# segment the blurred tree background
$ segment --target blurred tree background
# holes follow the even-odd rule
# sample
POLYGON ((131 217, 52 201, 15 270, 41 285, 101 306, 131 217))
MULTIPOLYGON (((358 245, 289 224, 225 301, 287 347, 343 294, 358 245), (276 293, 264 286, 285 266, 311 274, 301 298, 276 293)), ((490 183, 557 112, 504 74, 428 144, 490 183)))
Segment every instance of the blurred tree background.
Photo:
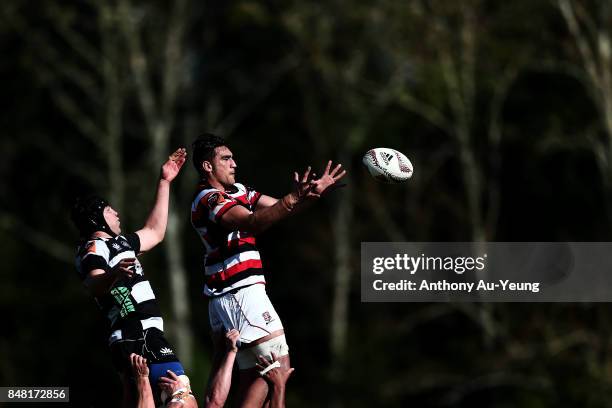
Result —
MULTIPOLYGON (((611 320, 608 304, 369 304, 360 302, 359 255, 361 241, 610 241, 612 202, 612 6, 606 0, 464 1, 331 0, 322 2, 236 0, 224 2, 110 0, 35 2, 4 0, 0 5, 2 107, 0 232, 3 266, 0 278, 0 311, 4 319, 0 341, 0 385, 70 385, 72 406, 118 407, 121 388, 108 357, 104 320, 77 279, 73 264, 76 235, 67 211, 75 195, 92 189, 110 198, 127 230, 140 228, 151 206, 158 169, 165 156, 207 130, 226 136, 237 158, 239 179, 274 197, 288 192, 293 171, 311 164, 319 169, 329 157, 349 168, 348 186, 299 216, 281 223, 259 238, 268 274, 268 291, 284 322, 296 371, 288 392, 288 406, 546 407, 551 406, 607 407, 612 396, 611 320), (376 184, 359 164, 363 153, 373 147, 391 147, 406 153, 415 165, 415 176, 405 185, 376 184)), ((170 221, 164 244, 141 259, 163 308, 168 335, 189 370, 196 394, 202 397, 211 357, 206 300, 202 297, 201 244, 188 223, 190 201, 197 179, 189 164, 173 185, 170 221)))

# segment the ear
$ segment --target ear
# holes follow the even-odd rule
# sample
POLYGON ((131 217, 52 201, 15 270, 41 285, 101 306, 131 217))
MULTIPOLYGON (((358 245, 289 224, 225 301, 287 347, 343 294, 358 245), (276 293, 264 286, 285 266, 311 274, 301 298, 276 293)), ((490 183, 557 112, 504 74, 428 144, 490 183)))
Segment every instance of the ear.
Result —
POLYGON ((202 167, 204 171, 209 173, 212 172, 213 168, 211 163, 208 161, 203 161, 202 166, 202 167))

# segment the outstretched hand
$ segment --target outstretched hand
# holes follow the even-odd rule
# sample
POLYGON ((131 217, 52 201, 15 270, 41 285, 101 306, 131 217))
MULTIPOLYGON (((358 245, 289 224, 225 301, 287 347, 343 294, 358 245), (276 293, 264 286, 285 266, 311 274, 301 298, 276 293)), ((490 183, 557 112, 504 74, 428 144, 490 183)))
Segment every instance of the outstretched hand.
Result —
POLYGON ((311 169, 310 165, 301 176, 296 172, 294 172, 294 190, 299 202, 305 199, 318 198, 336 188, 344 186, 338 184, 338 181, 344 177, 347 173, 346 170, 341 170, 342 165, 338 164, 332 169, 332 162, 330 159, 322 176, 317 179, 315 174, 311 173, 311 169))
POLYGON ((170 182, 177 176, 179 172, 186 160, 187 153, 185 148, 180 148, 170 155, 168 159, 163 165, 161 169, 161 177, 162 179, 170 182))
POLYGON ((298 172, 294 172, 294 193, 298 201, 301 201, 308 198, 318 198, 320 195, 313 192, 314 187, 312 183, 311 176, 311 166, 308 167, 301 177, 298 172))
POLYGON ((332 162, 330 159, 327 164, 326 168, 322 176, 315 180, 311 181, 311 185, 313 186, 312 192, 320 196, 330 191, 335 188, 341 187, 342 186, 336 183, 341 179, 347 174, 346 170, 341 170, 342 165, 339 163, 332 169, 332 162))

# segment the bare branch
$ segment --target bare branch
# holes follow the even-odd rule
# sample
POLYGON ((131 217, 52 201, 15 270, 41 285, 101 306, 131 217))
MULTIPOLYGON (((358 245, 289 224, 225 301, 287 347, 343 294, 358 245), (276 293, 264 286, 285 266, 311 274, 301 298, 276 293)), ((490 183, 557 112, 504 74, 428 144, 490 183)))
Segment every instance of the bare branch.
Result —
POLYGON ((54 28, 56 28, 58 34, 62 37, 75 53, 79 55, 88 65, 90 69, 100 74, 100 61, 103 57, 80 33, 75 30, 70 28, 71 21, 66 19, 66 10, 62 9, 56 2, 49 2, 50 18, 55 21, 54 28))
POLYGON ((173 3, 173 9, 168 24, 168 30, 164 52, 164 73, 162 81, 162 91, 160 107, 160 113, 168 129, 172 129, 175 116, 173 112, 175 108, 177 95, 180 84, 181 76, 180 71, 183 66, 183 53, 184 49, 183 42, 184 33, 188 17, 186 14, 188 9, 186 0, 175 0, 173 3))
POLYGON ((594 83, 599 83, 599 74, 596 59, 585 35, 579 25, 570 0, 558 0, 558 6, 578 47, 580 53, 588 73, 594 83))
POLYGON ((86 181, 93 186, 100 186, 105 184, 105 179, 103 174, 96 166, 92 166, 90 162, 75 160, 50 139, 46 137, 34 137, 31 143, 45 153, 45 157, 57 166, 68 173, 86 181))
POLYGON ((420 116, 447 134, 451 132, 451 127, 444 115, 437 109, 435 107, 417 99, 409 93, 405 92, 401 92, 398 96, 398 100, 399 106, 407 110, 420 116))
POLYGON ((268 97, 277 86, 286 73, 298 66, 298 61, 294 58, 289 58, 281 64, 279 69, 272 73, 271 77, 256 89, 251 98, 240 105, 221 120, 219 124, 215 127, 214 131, 224 135, 231 135, 235 130, 260 104, 264 100, 268 97))
POLYGON ((39 231, 31 227, 15 216, 4 212, 0 212, 0 228, 10 231, 16 236, 22 238, 37 249, 58 260, 73 265, 74 263, 74 250, 62 242, 57 240, 52 236, 39 231))
POLYGON ((133 17, 134 13, 129 0, 120 0, 118 9, 120 24, 126 41, 129 54, 128 58, 135 78, 137 93, 144 116, 146 125, 151 135, 155 135, 155 126, 158 116, 158 111, 150 80, 147 58, 144 53, 140 38, 140 34, 137 29, 140 24, 133 17))
POLYGON ((23 36, 36 52, 34 56, 40 58, 41 62, 40 66, 46 68, 39 70, 47 72, 51 68, 54 73, 54 80, 58 80, 61 78, 68 80, 75 85, 86 95, 87 95, 92 103, 97 103, 101 91, 94 76, 89 72, 81 68, 72 61, 65 58, 48 39, 49 34, 31 25, 18 14, 14 14, 7 21, 13 28, 23 36))
POLYGON ((477 35, 475 34, 476 26, 476 20, 474 8, 461 2, 462 8, 462 17, 463 23, 461 27, 461 39, 462 43, 461 50, 461 59, 460 72, 462 95, 465 119, 468 123, 467 127, 471 126, 470 124, 473 119, 473 115, 475 96, 475 83, 477 35))
POLYGON ((488 227, 488 236, 494 239, 499 213, 501 197, 500 194, 499 179, 502 166, 502 157, 500 149, 502 134, 503 123, 502 114, 503 107, 511 87, 518 75, 520 69, 516 66, 506 71, 496 83, 491 102, 491 108, 488 131, 489 145, 489 161, 490 173, 488 186, 489 202, 488 210, 486 216, 486 224, 488 227))
POLYGON ((107 151, 107 146, 103 142, 105 138, 105 132, 91 119, 89 115, 85 114, 77 101, 60 87, 58 86, 51 85, 52 90, 51 95, 57 105, 64 113, 75 125, 83 135, 87 137, 100 149, 107 151))

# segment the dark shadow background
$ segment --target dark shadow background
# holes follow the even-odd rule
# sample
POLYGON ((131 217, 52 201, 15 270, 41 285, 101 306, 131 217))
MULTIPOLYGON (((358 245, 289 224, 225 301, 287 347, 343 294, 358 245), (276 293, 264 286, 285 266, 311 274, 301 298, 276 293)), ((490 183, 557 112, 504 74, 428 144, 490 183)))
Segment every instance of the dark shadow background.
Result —
MULTIPOLYGON (((609 304, 369 304, 360 302, 359 251, 361 241, 610 241, 610 194, 612 190, 612 109, 612 68, 605 50, 612 40, 610 7, 603 1, 516 1, 509 4, 493 1, 331 1, 327 2, 267 1, 191 2, 67 1, 55 4, 7 0, 0 5, 0 83, 0 152, 0 245, 3 265, 0 275, 0 386, 69 385, 73 407, 117 407, 121 389, 107 354, 105 322, 77 278, 72 260, 76 236, 67 212, 74 195, 93 189, 117 202, 125 230, 140 228, 151 206, 160 159, 206 130, 226 135, 238 163, 239 180, 277 198, 290 191, 293 171, 311 164, 320 170, 328 158, 341 161, 349 170, 348 187, 323 200, 307 212, 279 224, 258 239, 268 276, 268 293, 283 319, 296 372, 288 390, 287 406, 491 407, 606 406, 612 396, 609 304), (385 185, 375 182, 361 166, 361 156, 372 147, 392 147, 407 154, 415 166, 414 177, 403 185, 385 185), (338 284, 338 268, 348 271, 347 292, 338 284), (142 90, 148 91, 155 107, 148 116, 142 90), (145 87, 138 82, 140 62, 146 62, 145 87), (572 14, 579 29, 569 30, 572 14), (134 38, 142 54, 135 54, 134 38)), ((197 175, 189 163, 174 184, 172 200, 178 215, 181 261, 187 273, 187 293, 175 294, 169 279, 167 242, 140 259, 162 305, 169 338, 176 342, 179 335, 171 300, 175 295, 188 304, 192 353, 177 352, 189 366, 195 393, 202 397, 211 357, 206 301, 201 295, 201 244, 187 221, 197 175)))

